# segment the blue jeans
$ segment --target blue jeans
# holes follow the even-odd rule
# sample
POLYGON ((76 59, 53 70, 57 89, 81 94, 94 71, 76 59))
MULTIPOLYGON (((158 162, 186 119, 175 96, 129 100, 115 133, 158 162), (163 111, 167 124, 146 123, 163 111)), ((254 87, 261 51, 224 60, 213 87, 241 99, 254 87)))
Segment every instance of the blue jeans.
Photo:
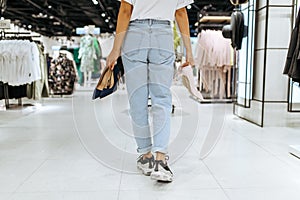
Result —
POLYGON ((144 20, 137 20, 130 22, 122 48, 122 58, 125 70, 126 85, 128 93, 130 108, 130 113, 134 135, 138 147, 137 151, 143 154, 151 151, 156 152, 167 153, 170 133, 170 121, 172 105, 172 97, 170 89, 173 77, 173 65, 175 58, 174 51, 173 34, 170 22, 158 20, 146 19, 144 20), (148 97, 151 97, 151 113, 153 117, 153 137, 151 134, 149 120, 148 97))

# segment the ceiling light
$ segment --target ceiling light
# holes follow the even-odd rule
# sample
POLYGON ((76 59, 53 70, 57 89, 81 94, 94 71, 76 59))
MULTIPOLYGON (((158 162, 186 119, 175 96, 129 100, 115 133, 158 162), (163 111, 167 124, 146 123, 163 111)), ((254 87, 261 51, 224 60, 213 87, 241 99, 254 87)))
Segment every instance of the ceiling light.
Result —
POLYGON ((92 0, 92 2, 96 5, 98 5, 100 3, 96 0, 92 0))
POLYGON ((47 7, 50 9, 53 7, 50 5, 47 7))
POLYGON ((101 16, 104 17, 107 15, 104 13, 102 13, 101 16))
POLYGON ((187 9, 191 9, 192 7, 193 6, 189 5, 188 4, 187 9))
POLYGON ((54 19, 54 16, 51 16, 48 18, 53 19, 54 19))
POLYGON ((108 23, 109 21, 109 19, 105 19, 105 22, 108 23))
POLYGON ((32 25, 28 25, 28 28, 31 29, 32 27, 32 25))

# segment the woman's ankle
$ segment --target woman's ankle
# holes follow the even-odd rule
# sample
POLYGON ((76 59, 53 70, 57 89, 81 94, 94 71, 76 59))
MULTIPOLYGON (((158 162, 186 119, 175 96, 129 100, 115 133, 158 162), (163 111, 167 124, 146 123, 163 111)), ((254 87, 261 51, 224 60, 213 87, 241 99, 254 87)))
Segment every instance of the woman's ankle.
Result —
POLYGON ((151 158, 153 155, 151 151, 145 154, 143 154, 143 158, 151 158))
POLYGON ((165 154, 160 152, 156 152, 156 160, 161 160, 165 162, 166 159, 166 155, 165 154))

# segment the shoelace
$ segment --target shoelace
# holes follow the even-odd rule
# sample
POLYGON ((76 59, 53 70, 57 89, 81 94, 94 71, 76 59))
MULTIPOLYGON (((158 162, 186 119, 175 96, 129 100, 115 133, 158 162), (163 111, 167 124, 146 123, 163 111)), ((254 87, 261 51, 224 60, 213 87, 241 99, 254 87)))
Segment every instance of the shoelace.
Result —
POLYGON ((143 154, 141 155, 136 159, 138 160, 142 159, 143 160, 148 160, 149 164, 149 167, 150 169, 154 167, 155 163, 155 160, 153 158, 153 154, 151 158, 146 158, 148 157, 144 158, 143 157, 144 155, 143 154))
POLYGON ((167 164, 168 159, 169 161, 169 157, 167 154, 165 157, 165 162, 162 160, 155 160, 155 167, 154 171, 158 171, 158 169, 159 163, 163 168, 167 168, 167 170, 168 170, 172 173, 167 164))

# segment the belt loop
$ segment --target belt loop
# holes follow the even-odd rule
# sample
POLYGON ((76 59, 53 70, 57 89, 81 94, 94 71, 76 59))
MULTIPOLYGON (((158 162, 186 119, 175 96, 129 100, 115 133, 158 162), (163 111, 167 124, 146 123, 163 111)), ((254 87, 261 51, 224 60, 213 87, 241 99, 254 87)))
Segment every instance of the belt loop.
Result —
POLYGON ((149 19, 149 25, 151 26, 153 24, 153 20, 151 19, 149 19))

